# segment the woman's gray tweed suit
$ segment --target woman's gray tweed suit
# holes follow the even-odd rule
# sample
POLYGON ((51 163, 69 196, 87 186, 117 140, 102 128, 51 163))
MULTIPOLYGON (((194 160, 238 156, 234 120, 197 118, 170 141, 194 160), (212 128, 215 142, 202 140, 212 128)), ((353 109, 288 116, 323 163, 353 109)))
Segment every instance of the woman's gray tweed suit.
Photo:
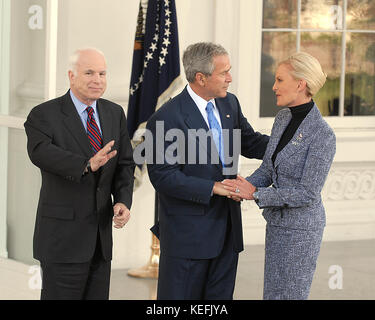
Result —
POLYGON ((321 192, 333 160, 336 149, 336 139, 333 131, 322 117, 315 104, 301 124, 290 141, 278 154, 273 165, 272 156, 284 131, 291 119, 291 111, 287 108, 281 110, 277 115, 273 126, 269 143, 261 165, 247 180, 257 187, 259 199, 258 206, 263 209, 263 216, 267 222, 266 235, 265 269, 264 282, 264 299, 307 299, 316 265, 325 224, 325 211, 322 203, 321 192))

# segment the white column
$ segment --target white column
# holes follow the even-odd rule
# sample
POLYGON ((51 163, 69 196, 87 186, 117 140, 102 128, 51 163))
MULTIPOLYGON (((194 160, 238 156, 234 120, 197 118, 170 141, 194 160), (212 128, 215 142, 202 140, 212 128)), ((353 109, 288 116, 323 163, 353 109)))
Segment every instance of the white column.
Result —
POLYGON ((256 122, 259 117, 259 102, 261 53, 262 35, 262 12, 263 0, 254 0, 250 1, 246 0, 231 1, 223 0, 216 0, 215 11, 215 29, 214 41, 221 44, 226 48, 230 55, 232 67, 232 72, 233 81, 230 87, 230 92, 236 94, 240 101, 243 113, 248 119, 251 124, 256 126, 256 122))
POLYGON ((230 58, 232 67, 231 72, 233 80, 228 91, 237 95, 240 84, 238 80, 239 72, 239 52, 240 40, 239 36, 240 24, 239 18, 240 14, 240 1, 215 0, 214 34, 214 42, 220 44, 228 51, 230 58))
POLYGON ((12 1, 12 35, 11 50, 12 54, 11 95, 10 99, 11 111, 12 115, 26 116, 34 106, 44 101, 49 88, 46 84, 48 80, 46 78, 48 70, 47 66, 51 60, 46 48, 47 34, 51 22, 50 13, 51 9, 50 0, 25 0, 23 1, 12 1), (20 12, 24 12, 28 15, 21 15, 20 12))
POLYGON ((46 30, 46 48, 45 71, 45 101, 50 100, 56 97, 57 59, 57 51, 58 29, 58 0, 47 0, 47 9, 46 15, 47 19, 46 30))
MULTIPOLYGON (((9 61, 10 57, 9 53, 10 49, 10 0, 0 0, 0 81, 1 84, 0 89, 0 114, 7 115, 9 111, 9 61)), ((0 126, 0 177, 3 177, 0 181, 0 257, 5 257, 6 259, 8 255, 7 248, 7 183, 8 161, 8 128, 4 126, 0 126)))
POLYGON ((240 66, 237 80, 239 84, 238 91, 238 97, 241 103, 243 113, 255 130, 260 130, 257 121, 259 117, 260 85, 262 40, 262 23, 263 1, 259 0, 248 1, 246 0, 240 0, 239 13, 239 23, 238 35, 239 39, 238 50, 238 63, 240 66))

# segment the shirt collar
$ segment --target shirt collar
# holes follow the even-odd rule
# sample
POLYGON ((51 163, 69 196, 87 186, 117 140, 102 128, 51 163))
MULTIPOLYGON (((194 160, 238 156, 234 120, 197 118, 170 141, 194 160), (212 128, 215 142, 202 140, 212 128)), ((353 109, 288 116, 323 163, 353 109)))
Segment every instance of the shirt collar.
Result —
MULTIPOLYGON (((78 113, 81 114, 86 111, 85 110, 89 106, 83 103, 73 94, 72 90, 69 90, 71 98, 72 98, 73 104, 74 104, 76 108, 78 113)), ((97 114, 97 101, 95 100, 92 104, 91 106, 94 110, 94 114, 97 114)))
POLYGON ((215 110, 216 108, 215 99, 210 99, 212 100, 207 101, 195 93, 188 83, 187 88, 187 90, 190 95, 200 110, 206 112, 206 109, 208 102, 212 102, 215 110))

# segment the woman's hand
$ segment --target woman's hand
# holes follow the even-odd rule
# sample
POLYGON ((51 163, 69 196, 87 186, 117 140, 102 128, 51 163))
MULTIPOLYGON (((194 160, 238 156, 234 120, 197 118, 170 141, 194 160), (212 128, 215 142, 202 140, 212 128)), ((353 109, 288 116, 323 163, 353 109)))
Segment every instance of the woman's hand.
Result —
POLYGON ((254 200, 253 195, 256 189, 256 187, 239 175, 238 174, 237 179, 227 179, 221 182, 223 184, 225 189, 226 189, 230 192, 230 196, 233 197, 250 200, 254 200))
POLYGON ((225 196, 229 198, 238 202, 244 200, 239 197, 235 196, 231 196, 230 191, 230 190, 226 188, 222 182, 215 182, 213 189, 213 194, 219 195, 221 196, 225 196))

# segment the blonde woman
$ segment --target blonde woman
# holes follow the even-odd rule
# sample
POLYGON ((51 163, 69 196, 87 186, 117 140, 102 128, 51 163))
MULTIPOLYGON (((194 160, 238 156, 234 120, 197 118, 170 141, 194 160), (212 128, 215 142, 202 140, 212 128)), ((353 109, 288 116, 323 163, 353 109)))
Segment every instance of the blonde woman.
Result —
POLYGON ((278 107, 286 107, 278 112, 272 130, 270 140, 261 165, 253 174, 245 179, 239 176, 236 180, 224 180, 225 187, 230 189, 232 196, 255 201, 260 208, 264 209, 263 215, 267 223, 266 234, 264 290, 263 299, 307 299, 315 270, 325 224, 325 211, 322 203, 321 192, 335 154, 336 142, 334 133, 322 116, 312 98, 325 83, 326 76, 317 60, 309 54, 300 52, 281 62, 277 68, 273 90, 276 95, 278 107))

